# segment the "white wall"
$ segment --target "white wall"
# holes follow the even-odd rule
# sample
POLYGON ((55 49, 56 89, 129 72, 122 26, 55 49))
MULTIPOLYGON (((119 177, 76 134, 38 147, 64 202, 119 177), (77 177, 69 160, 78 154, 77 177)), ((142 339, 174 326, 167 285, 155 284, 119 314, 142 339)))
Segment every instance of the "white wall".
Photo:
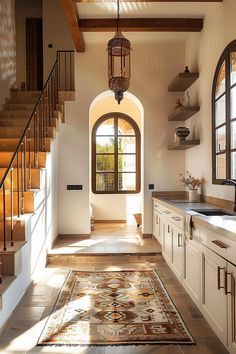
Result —
POLYGON ((16 49, 15 26, 15 0, 0 0, 0 108, 5 101, 5 97, 9 97, 9 89, 16 86, 16 49))
POLYGON ((196 85, 191 88, 190 92, 194 102, 199 101, 201 108, 200 112, 189 121, 188 125, 197 137, 200 137, 201 141, 200 146, 191 149, 186 152, 186 169, 191 171, 195 177, 205 177, 205 194, 212 196, 230 200, 234 200, 234 188, 225 186, 212 185, 212 149, 211 142, 212 122, 211 103, 212 85, 216 66, 220 56, 227 44, 236 38, 236 27, 235 22, 236 4, 236 0, 224 0, 220 6, 208 13, 204 21, 204 29, 200 35, 192 34, 189 38, 186 44, 186 57, 185 62, 192 70, 199 69, 200 77, 196 85))
MULTIPOLYGON (((184 171, 184 156, 183 152, 168 151, 167 144, 173 140, 175 123, 169 123, 167 118, 174 105, 176 95, 167 91, 168 85, 179 71, 183 71, 184 59, 184 44, 177 41, 168 43, 138 44, 133 43, 132 74, 130 92, 138 98, 144 107, 144 233, 152 233, 152 212, 151 193, 148 189, 148 183, 154 183, 157 190, 166 190, 181 189, 178 179, 178 173, 184 171)), ((89 183, 89 111, 91 103, 97 95, 107 90, 107 62, 106 44, 87 44, 85 53, 77 53, 75 58, 76 72, 76 102, 66 104, 66 123, 63 127, 59 143, 59 234, 76 234, 89 233, 90 229, 89 216, 89 196, 90 192, 89 183), (66 191, 66 184, 81 183, 84 187, 83 191, 66 191)))
POLYGON ((17 76, 17 87, 20 89, 21 82, 26 82, 26 18, 42 18, 42 0, 33 0, 35 1, 27 0, 16 0, 16 54, 17 76))
POLYGON ((44 63, 44 79, 46 80, 54 64, 56 58, 56 54, 57 50, 69 50, 74 48, 72 40, 62 7, 62 1, 58 0, 42 0, 43 6, 43 41, 44 63), (52 44, 54 46, 52 48, 48 48, 48 44, 52 44))

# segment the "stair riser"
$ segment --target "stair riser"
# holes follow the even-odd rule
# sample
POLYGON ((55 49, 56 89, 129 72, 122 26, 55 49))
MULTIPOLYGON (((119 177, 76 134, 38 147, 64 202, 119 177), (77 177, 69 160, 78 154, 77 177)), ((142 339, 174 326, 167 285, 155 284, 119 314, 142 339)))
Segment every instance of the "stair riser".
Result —
MULTIPOLYGON (((15 222, 14 220, 13 227, 13 241, 25 241, 25 227, 24 222, 15 222)), ((11 225, 9 221, 7 221, 6 224, 6 240, 9 241, 11 240, 11 225)), ((3 236, 3 222, 0 222, 0 241, 3 241, 4 237, 3 236)))
MULTIPOLYGON (((0 138, 21 138, 22 135, 24 131, 24 128, 18 128, 4 127, 0 127, 0 138)), ((55 128, 51 127, 48 127, 47 130, 47 137, 52 138, 54 138, 56 133, 56 132, 55 128)), ((34 133, 34 129, 32 129, 31 131, 31 135, 32 137, 34 133)))
MULTIPOLYGON (((32 192, 26 192, 28 193, 24 193, 24 212, 27 213, 33 213, 34 211, 34 193, 32 192)), ((5 202, 6 206, 6 217, 10 217, 11 215, 11 200, 10 193, 7 193, 5 202)), ((13 203, 13 216, 17 216, 18 212, 18 197, 16 192, 14 192, 13 203)), ((3 199, 1 194, 0 196, 0 218, 2 221, 3 213, 3 199)), ((20 198, 19 202, 20 210, 21 212, 22 208, 23 202, 21 196, 21 192, 19 196, 20 198)))
MULTIPOLYGON (((19 139, 10 138, 8 139, 1 139, 0 137, 0 151, 15 151, 17 146, 19 142, 19 139)), ((51 144, 52 138, 46 138, 44 142, 45 144, 45 149, 46 152, 50 152, 51 150, 51 144)), ((32 150, 30 151, 34 150, 34 138, 33 140, 32 138, 31 143, 29 148, 29 144, 27 144, 26 149, 27 151, 32 150)), ((44 152, 44 149, 42 149, 43 150, 44 152)))
MULTIPOLYGON (((5 167, 6 169, 9 165, 13 153, 0 152, 0 167, 5 167)), ((45 153, 41 152, 40 152, 36 155, 38 155, 38 168, 45 168, 46 164, 46 157, 45 153)), ((31 166, 34 167, 34 159, 35 157, 33 152, 31 152, 30 155, 31 166)), ((29 159, 29 155, 27 152, 26 157, 26 168, 28 165, 29 159)), ((17 159, 15 159, 13 164, 13 168, 17 166, 17 159)), ((19 154, 19 167, 21 167, 21 160, 20 155, 22 154, 19 154)))
POLYGON ((32 112, 35 106, 34 104, 3 104, 3 110, 25 110, 30 111, 32 112))
MULTIPOLYGON (((38 169, 31 169, 31 189, 40 189, 40 170, 38 169)), ((17 191, 18 187, 17 186, 18 181, 17 180, 17 171, 18 170, 14 169, 13 174, 13 185, 14 191, 17 191)), ((5 188, 6 190, 10 190, 11 186, 11 183, 10 174, 9 174, 6 179, 5 182, 5 188)), ((26 177, 27 189, 30 189, 29 178, 29 171, 30 170, 26 169, 26 177)), ((19 184, 21 187, 22 173, 21 168, 19 171, 19 184)), ((0 172, 0 182, 4 173, 0 172)))
POLYGON ((16 97, 39 97, 39 96, 41 92, 39 91, 24 91, 12 90, 10 93, 11 98, 16 97))
MULTIPOLYGON (((12 118, 8 117, 10 118, 1 118, 0 121, 0 127, 15 127, 13 128, 17 127, 15 126, 25 128, 27 123, 28 123, 28 119, 26 118, 18 118, 16 119, 12 118)), ((58 122, 57 118, 51 118, 51 126, 57 128, 58 126, 58 122)))
POLYGON ((73 266, 80 264, 90 264, 95 262, 108 263, 114 263, 121 259, 130 263, 144 262, 148 262, 152 263, 157 261, 157 259, 162 255, 154 254, 123 254, 121 255, 115 254, 116 255, 108 254, 92 255, 80 254, 75 255, 48 255, 47 264, 58 266, 63 265, 73 266))
POLYGON ((38 97, 32 97, 28 96, 30 97, 25 96, 27 97, 21 96, 23 97, 14 97, 7 101, 6 104, 24 104, 29 105, 27 104, 34 105, 37 103, 38 97))
POLYGON ((2 275, 5 276, 16 276, 20 274, 22 269, 22 253, 21 249, 16 252, 17 253, 11 254, 8 253, 4 254, 2 252, 1 256, 2 264, 2 275))
POLYGON ((18 110, 13 111, 11 110, 12 111, 8 110, 10 111, 4 110, 6 111, 0 111, 0 117, 12 117, 16 118, 18 117, 23 118, 27 118, 29 119, 32 113, 31 109, 30 111, 23 110, 25 111, 20 110, 16 111, 18 110))

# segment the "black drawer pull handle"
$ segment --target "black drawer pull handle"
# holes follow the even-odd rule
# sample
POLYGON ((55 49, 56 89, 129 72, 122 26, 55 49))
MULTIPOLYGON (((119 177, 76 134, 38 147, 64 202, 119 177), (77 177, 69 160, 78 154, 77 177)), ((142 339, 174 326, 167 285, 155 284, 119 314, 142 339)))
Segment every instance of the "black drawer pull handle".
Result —
POLYGON ((226 249, 230 247, 224 243, 223 242, 218 240, 215 240, 211 242, 213 243, 219 247, 223 249, 226 249))

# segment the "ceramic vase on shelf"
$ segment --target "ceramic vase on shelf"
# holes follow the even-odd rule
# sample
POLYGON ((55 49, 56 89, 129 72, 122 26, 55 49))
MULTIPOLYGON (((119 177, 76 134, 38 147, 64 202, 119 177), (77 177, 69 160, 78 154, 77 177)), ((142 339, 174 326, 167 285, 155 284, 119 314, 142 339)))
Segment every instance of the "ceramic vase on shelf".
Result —
POLYGON ((193 189, 189 190, 189 202, 197 202, 198 198, 197 189, 193 189))

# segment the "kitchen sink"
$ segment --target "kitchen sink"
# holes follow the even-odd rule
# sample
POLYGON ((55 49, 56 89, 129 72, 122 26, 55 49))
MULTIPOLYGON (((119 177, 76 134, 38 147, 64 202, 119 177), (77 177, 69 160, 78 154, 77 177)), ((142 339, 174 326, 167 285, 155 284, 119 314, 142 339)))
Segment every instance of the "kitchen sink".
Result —
POLYGON ((221 209, 192 209, 190 210, 200 214, 207 216, 233 216, 233 214, 227 212, 221 209))

